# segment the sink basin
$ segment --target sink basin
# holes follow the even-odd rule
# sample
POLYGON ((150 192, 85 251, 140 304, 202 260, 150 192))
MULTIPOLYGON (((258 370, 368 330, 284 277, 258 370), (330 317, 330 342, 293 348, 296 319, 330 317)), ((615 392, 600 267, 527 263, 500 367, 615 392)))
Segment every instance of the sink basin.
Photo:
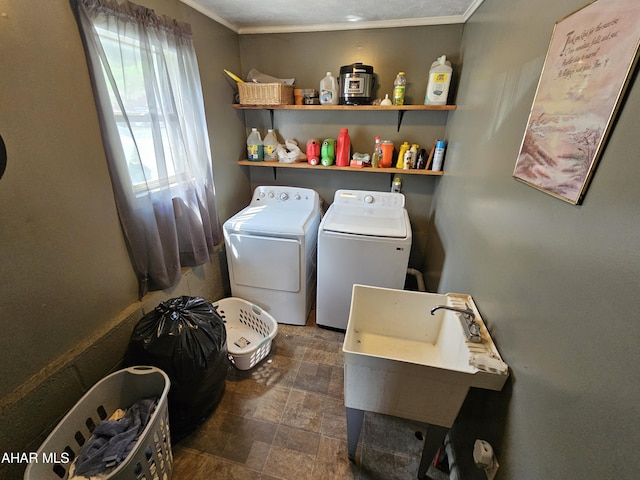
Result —
POLYGON ((508 377, 508 367, 503 362, 471 296, 463 294, 436 294, 358 285, 354 285, 350 314, 343 345, 345 376, 345 407, 376 412, 424 422, 448 428, 454 421, 470 387, 501 390, 508 377), (440 308, 432 316, 429 311, 438 304, 458 308, 471 308, 480 327, 481 343, 473 343, 467 340, 461 322, 461 314, 440 308))

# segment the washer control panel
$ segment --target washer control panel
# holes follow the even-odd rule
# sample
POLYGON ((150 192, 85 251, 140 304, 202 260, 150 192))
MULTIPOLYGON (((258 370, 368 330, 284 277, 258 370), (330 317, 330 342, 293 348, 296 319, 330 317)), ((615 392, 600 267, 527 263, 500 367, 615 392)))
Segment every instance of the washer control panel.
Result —
POLYGON ((254 191, 251 204, 255 205, 260 204, 292 204, 301 205, 307 203, 312 204, 318 201, 318 195, 314 190, 296 187, 280 186, 259 186, 254 191))
POLYGON ((335 192, 334 200, 334 204, 345 205, 393 208, 403 208, 405 205, 405 198, 403 194, 399 193, 372 191, 346 190, 339 190, 335 192))

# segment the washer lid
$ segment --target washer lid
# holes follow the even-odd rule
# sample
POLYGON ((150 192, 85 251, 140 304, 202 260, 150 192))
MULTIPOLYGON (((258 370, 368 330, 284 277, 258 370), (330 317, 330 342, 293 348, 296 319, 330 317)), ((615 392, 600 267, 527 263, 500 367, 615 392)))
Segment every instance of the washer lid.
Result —
POLYGON ((313 208, 298 208, 282 207, 275 205, 260 205, 246 207, 226 222, 225 227, 229 230, 239 232, 274 234, 284 234, 305 235, 305 226, 314 213, 313 208))
POLYGON ((407 238, 409 226, 408 217, 405 208, 370 208, 359 206, 343 205, 336 209, 333 204, 325 216, 323 223, 323 230, 331 232, 394 238, 407 238))

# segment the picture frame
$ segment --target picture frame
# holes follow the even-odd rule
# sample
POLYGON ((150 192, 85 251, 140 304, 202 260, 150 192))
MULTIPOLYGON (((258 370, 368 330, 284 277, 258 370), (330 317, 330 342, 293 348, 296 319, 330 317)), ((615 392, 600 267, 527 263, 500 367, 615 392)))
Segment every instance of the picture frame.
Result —
POLYGON ((513 173, 515 179, 560 199, 575 205, 582 203, 588 186, 602 153, 627 87, 637 64, 640 41, 640 0, 597 0, 561 19, 555 25, 513 173))

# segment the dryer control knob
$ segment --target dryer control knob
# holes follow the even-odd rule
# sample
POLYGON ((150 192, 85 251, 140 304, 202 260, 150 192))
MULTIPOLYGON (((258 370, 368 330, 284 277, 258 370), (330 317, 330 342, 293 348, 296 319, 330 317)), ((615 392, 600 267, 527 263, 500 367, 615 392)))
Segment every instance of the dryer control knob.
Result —
POLYGON ((275 195, 274 194, 271 190, 268 194, 269 199, 270 198, 274 198, 275 195))
POLYGON ((298 194, 296 194, 294 198, 297 200, 301 200, 301 196, 298 194))
POLYGON ((281 194, 280 192, 279 199, 282 201, 286 201, 289 197, 289 196, 286 192, 282 192, 281 194))
POLYGON ((369 204, 373 203, 374 199, 375 198, 371 195, 365 195, 363 200, 364 200, 365 203, 369 204))

